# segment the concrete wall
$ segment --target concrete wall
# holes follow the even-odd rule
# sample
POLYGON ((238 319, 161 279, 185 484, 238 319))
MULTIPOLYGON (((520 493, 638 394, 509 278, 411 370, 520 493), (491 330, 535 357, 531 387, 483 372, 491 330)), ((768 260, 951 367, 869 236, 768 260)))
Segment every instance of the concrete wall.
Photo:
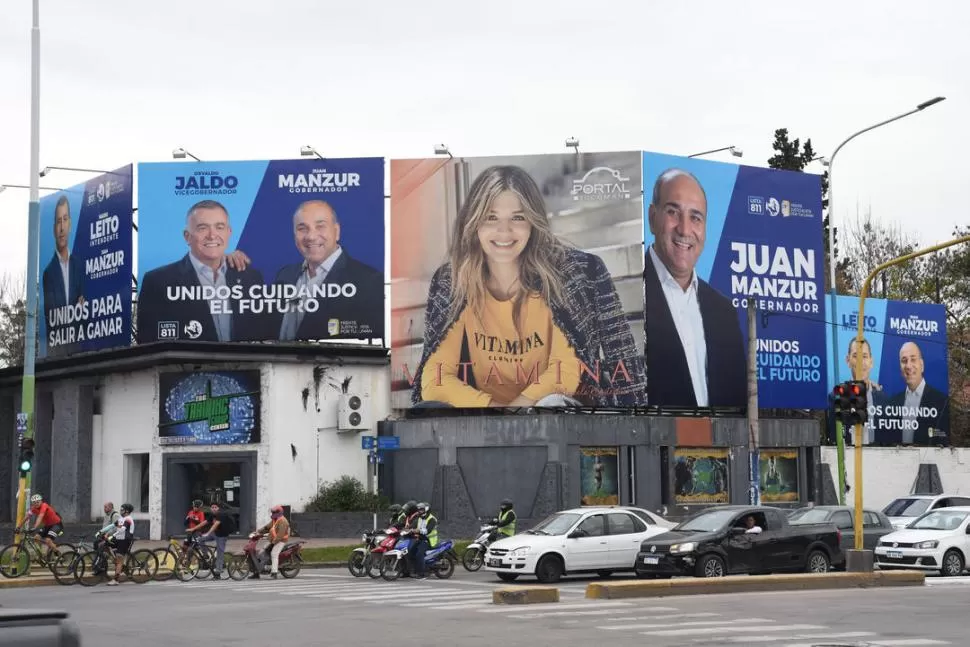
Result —
MULTIPOLYGON (((863 494, 865 507, 881 509, 895 498, 914 493, 929 493, 925 488, 918 492, 916 487, 921 465, 934 467, 939 476, 940 493, 970 495, 970 448, 888 447, 865 447, 863 451, 863 494)), ((821 458, 834 483, 838 488, 837 457, 836 447, 821 447, 821 458)), ((847 448, 845 454, 847 483, 854 488, 855 481, 855 457, 853 448, 847 448)), ((854 490, 850 490, 846 496, 851 504, 854 500, 854 490)))

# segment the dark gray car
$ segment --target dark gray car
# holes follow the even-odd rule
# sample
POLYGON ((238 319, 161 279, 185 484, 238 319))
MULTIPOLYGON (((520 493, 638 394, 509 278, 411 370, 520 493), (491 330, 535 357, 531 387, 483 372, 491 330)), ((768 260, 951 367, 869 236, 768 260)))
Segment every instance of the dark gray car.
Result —
MULTIPOLYGON (((854 521, 854 508, 849 506, 816 506, 799 508, 791 511, 787 517, 791 525, 832 522, 841 532, 841 546, 844 551, 855 548, 854 521)), ((887 516, 879 511, 863 509, 863 549, 874 550, 881 537, 894 531, 892 524, 887 516)))

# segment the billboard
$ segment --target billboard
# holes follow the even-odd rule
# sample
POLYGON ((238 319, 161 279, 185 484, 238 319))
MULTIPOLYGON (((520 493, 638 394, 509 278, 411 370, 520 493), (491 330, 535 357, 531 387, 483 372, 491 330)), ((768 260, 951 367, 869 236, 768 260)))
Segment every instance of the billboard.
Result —
POLYGON ((384 336, 384 191, 383 158, 247 161, 190 163, 139 163, 139 211, 137 343, 182 340, 217 341, 280 341, 378 338, 384 336))
POLYGON ((128 165, 40 199, 40 266, 42 274, 39 295, 40 327, 38 357, 58 357, 85 351, 101 350, 131 344, 132 210, 132 166, 128 165))
MULTIPOLYGON (((889 445, 906 444, 948 444, 949 428, 947 338, 945 305, 916 303, 869 298, 865 302, 862 351, 863 373, 859 378, 869 383, 869 418, 864 428, 863 444, 889 445)), ((856 341, 859 312, 859 298, 841 295, 837 300, 837 311, 831 321, 837 321, 837 382, 851 381, 859 345, 856 341)), ((829 374, 829 393, 835 384, 829 374)), ((828 349, 831 354, 831 335, 827 335, 828 349)))
POLYGON ((728 450, 723 448, 678 448, 674 449, 675 503, 680 504, 729 503, 728 450))
POLYGON ((762 503, 790 503, 799 501, 798 476, 798 449, 762 449, 759 453, 760 495, 762 503))
POLYGON ((258 443, 260 439, 260 370, 242 371, 182 372, 164 372, 159 374, 159 445, 213 445, 258 443))
POLYGON ((644 152, 643 157, 646 344, 649 405, 746 407, 747 323, 748 299, 754 299, 757 310, 759 407, 765 408, 823 408, 827 405, 821 185, 817 175, 744 166, 644 152))
POLYGON ((397 408, 442 406, 463 408, 525 406, 568 406, 633 407, 646 405, 646 378, 643 351, 643 326, 640 152, 619 152, 471 158, 391 160, 391 282, 392 407, 397 408))
POLYGON ((617 447, 580 447, 580 456, 581 505, 586 506, 619 505, 619 485, 618 452, 617 447))

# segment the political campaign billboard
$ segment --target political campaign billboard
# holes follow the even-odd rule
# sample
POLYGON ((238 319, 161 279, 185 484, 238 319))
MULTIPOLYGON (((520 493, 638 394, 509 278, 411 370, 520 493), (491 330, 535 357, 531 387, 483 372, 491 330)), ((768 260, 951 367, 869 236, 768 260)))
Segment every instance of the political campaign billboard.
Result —
MULTIPOLYGON (((916 445, 949 444, 949 393, 947 347, 946 311, 944 305, 866 298, 863 316, 863 342, 858 344, 859 298, 839 295, 836 304, 836 313, 828 313, 831 321, 837 322, 837 358, 835 383, 830 370, 828 377, 829 393, 839 383, 858 378, 868 384, 868 419, 863 431, 863 443, 877 445, 912 444, 916 445), (861 345, 862 373, 855 377, 854 369, 861 345)), ((831 353, 831 332, 827 337, 827 352, 831 353)))
POLYGON ((392 407, 397 408, 426 407, 480 408, 589 406, 627 408, 646 405, 646 379, 643 353, 642 224, 640 152, 628 152, 391 160, 391 283, 392 407))
POLYGON ((131 345, 132 214, 133 210, 132 166, 128 165, 40 199, 40 257, 41 287, 39 294, 39 342, 38 357, 62 357, 79 352, 100 350, 131 345))
POLYGON ((315 160, 285 160, 139 164, 139 211, 137 343, 182 340, 220 342, 269 341, 321 341, 337 339, 370 339, 384 337, 384 186, 383 157, 315 160))
POLYGON ((259 443, 260 439, 260 370, 240 371, 178 372, 163 372, 159 374, 159 445, 210 445, 259 443))
POLYGON ((827 406, 821 176, 645 152, 643 156, 644 206, 644 281, 648 399, 650 406, 693 407, 745 407, 747 403, 747 307, 751 299, 757 309, 757 364, 759 407, 766 408, 823 408, 827 406))

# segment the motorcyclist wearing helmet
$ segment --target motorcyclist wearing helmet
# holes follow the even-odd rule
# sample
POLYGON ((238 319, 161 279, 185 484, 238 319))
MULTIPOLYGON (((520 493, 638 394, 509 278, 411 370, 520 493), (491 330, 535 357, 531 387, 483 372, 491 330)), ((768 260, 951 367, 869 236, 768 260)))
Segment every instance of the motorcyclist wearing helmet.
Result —
MULTIPOLYGON (((270 545, 265 549, 271 555, 271 571, 270 575, 273 579, 277 579, 279 575, 279 556, 290 536, 290 527, 281 505, 275 505, 270 509, 271 521, 256 531, 259 535, 268 535, 270 545)), ((249 579, 259 579, 259 573, 256 564, 252 564, 252 574, 249 579)))
POLYGON ((516 527, 516 516, 513 507, 513 501, 507 498, 502 501, 499 513, 497 517, 497 532, 501 535, 500 539, 514 536, 516 527))
POLYGON ((402 519, 403 511, 403 506, 399 504, 391 504, 388 509, 389 516, 386 528, 396 527, 399 531, 403 527, 404 519, 402 519))
POLYGON ((409 500, 403 505, 402 509, 402 513, 404 520, 406 526, 407 523, 416 512, 417 502, 414 500, 409 500))
POLYGON ((427 579, 425 557, 428 549, 437 547, 438 541, 437 519, 430 511, 429 503, 422 502, 417 504, 416 517, 408 523, 416 537, 414 543, 410 550, 412 571, 417 579, 427 579))
POLYGON ((36 520, 32 530, 40 534, 45 544, 52 550, 57 552, 54 538, 60 535, 63 531, 62 519, 50 504, 44 502, 42 494, 36 493, 30 497, 30 514, 34 516, 36 520))
POLYGON ((120 508, 120 517, 115 521, 114 528, 105 533, 113 540, 115 575, 113 579, 108 581, 108 585, 118 585, 124 557, 129 553, 134 537, 134 521, 132 517, 133 507, 131 503, 123 503, 120 508))

